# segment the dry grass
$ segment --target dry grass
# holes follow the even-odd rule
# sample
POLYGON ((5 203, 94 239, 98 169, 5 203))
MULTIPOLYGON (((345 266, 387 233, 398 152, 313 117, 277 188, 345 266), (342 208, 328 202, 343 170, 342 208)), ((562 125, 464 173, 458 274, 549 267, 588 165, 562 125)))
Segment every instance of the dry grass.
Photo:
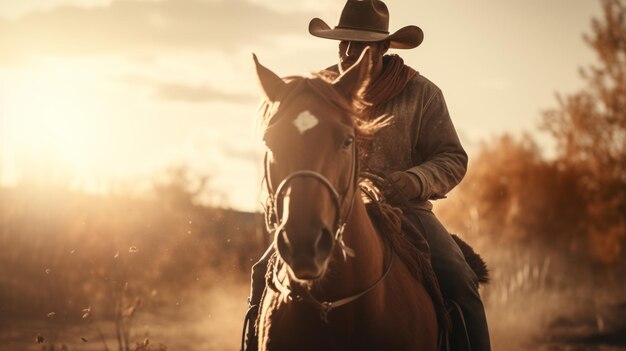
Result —
MULTIPOLYGON (((140 199, 130 196, 112 195, 96 197, 66 191, 30 193, 12 189, 1 189, 0 214, 0 245, 11 249, 0 255, 0 350, 48 350, 54 345, 58 351, 64 344, 68 350, 119 350, 115 324, 121 321, 115 310, 126 310, 139 298, 141 302, 134 311, 132 321, 126 325, 130 351, 142 345, 144 350, 237 350, 249 286, 248 277, 249 268, 263 249, 254 216, 198 205, 179 188, 163 192, 155 198, 140 199), (46 340, 40 345, 34 340, 39 334, 46 340)), ((470 216, 459 230, 485 257, 492 270, 492 283, 482 290, 495 350, 626 350, 625 331, 626 297, 619 269, 603 270, 564 251, 559 253, 514 241, 498 241, 483 232, 470 216)))

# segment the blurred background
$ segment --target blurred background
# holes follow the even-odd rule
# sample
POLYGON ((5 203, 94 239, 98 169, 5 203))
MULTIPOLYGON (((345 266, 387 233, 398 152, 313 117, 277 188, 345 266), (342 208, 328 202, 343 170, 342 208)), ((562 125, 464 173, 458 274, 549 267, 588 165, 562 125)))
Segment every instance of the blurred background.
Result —
MULTIPOLYGON (((337 42, 311 37, 307 31, 308 21, 315 16, 336 25, 344 0, 20 0, 0 0, 0 350, 237 350, 249 286, 249 269, 270 241, 262 229, 260 185, 263 148, 256 113, 261 98, 252 64, 251 52, 280 75, 306 74, 337 62, 337 42)), ((472 244, 487 260, 492 272, 492 283, 482 289, 495 350, 626 350, 626 111, 626 2, 622 0, 414 1, 387 0, 391 15, 391 31, 413 23, 425 31, 425 42, 417 49, 397 52, 412 66, 443 89, 455 126, 471 158, 468 175, 446 200, 436 202, 435 210, 444 224, 472 244)))

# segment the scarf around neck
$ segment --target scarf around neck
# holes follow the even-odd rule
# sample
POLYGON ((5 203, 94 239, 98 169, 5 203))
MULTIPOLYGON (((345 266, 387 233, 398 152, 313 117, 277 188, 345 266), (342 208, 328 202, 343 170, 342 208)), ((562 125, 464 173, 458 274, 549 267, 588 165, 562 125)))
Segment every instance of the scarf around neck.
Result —
POLYGON ((401 92, 409 81, 414 77, 417 72, 410 67, 405 65, 403 59, 395 54, 383 56, 383 70, 378 78, 370 84, 365 92, 364 100, 371 105, 364 110, 372 117, 376 117, 377 112, 382 110, 383 105, 401 92))

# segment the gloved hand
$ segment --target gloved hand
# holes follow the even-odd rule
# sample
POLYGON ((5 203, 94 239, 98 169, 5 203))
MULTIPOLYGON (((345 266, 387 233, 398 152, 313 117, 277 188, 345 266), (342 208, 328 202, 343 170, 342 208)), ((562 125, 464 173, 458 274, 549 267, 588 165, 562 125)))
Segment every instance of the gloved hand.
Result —
POLYGON ((402 204, 418 196, 422 190, 421 184, 417 176, 411 173, 402 171, 397 171, 390 174, 387 178, 387 182, 382 191, 388 203, 397 205, 398 204, 402 204))

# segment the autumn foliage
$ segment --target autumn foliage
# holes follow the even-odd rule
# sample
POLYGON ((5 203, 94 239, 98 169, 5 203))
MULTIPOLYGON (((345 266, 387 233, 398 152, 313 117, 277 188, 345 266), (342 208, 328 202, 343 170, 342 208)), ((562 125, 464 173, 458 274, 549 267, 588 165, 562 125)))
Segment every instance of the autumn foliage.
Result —
POLYGON ((533 133, 517 138, 506 135, 484 146, 471 165, 468 175, 454 195, 457 201, 449 201, 442 210, 443 216, 457 228, 471 235, 487 237, 493 243, 512 242, 543 248, 572 257, 584 258, 603 265, 623 264, 626 247, 626 2, 618 0, 607 0, 602 2, 604 18, 592 20, 592 32, 583 38, 597 54, 599 63, 580 70, 586 85, 583 90, 569 95, 557 95, 558 107, 545 111, 540 128, 552 137, 556 145, 555 155, 548 158, 543 155, 533 133))

